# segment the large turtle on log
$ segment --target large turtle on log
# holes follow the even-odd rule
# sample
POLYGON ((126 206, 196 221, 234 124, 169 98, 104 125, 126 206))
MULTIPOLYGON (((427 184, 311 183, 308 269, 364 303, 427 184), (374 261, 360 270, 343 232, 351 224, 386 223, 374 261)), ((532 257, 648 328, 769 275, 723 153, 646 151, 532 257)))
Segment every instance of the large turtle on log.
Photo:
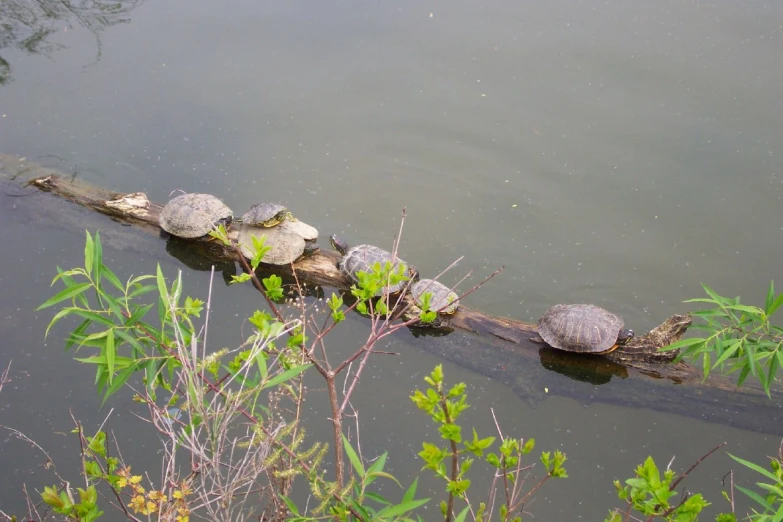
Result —
POLYGON ((178 237, 191 239, 204 236, 221 223, 229 225, 233 217, 231 209, 215 196, 208 194, 191 194, 183 194, 172 199, 163 207, 159 217, 159 225, 165 232, 178 237))
POLYGON ((632 338, 634 334, 633 330, 623 330, 624 322, 620 317, 600 307, 589 304, 560 304, 552 307, 540 318, 537 324, 538 332, 542 340, 554 348, 566 351, 582 353, 609 353, 632 338))
MULTIPOLYGON (((305 257, 313 255, 320 250, 315 242, 312 234, 301 235, 301 225, 284 221, 278 225, 269 228, 240 224, 236 229, 236 238, 243 255, 248 258, 253 257, 253 237, 259 238, 263 236, 266 237, 264 245, 272 248, 262 258, 262 263, 274 265, 287 265, 305 257)), ((316 231, 314 237, 318 236, 316 231)))

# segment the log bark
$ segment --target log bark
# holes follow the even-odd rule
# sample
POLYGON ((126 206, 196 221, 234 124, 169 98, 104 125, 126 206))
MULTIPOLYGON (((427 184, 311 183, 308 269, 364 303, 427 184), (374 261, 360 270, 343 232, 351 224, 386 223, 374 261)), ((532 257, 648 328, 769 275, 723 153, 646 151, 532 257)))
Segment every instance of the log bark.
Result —
MULTIPOLYGON (((440 355, 510 386, 522 395, 530 396, 531 372, 522 370, 539 364, 548 370, 570 377, 575 386, 560 387, 557 393, 583 400, 587 399, 636 407, 645 407, 687 415, 697 412, 708 420, 753 430, 783 435, 783 423, 774 420, 781 418, 781 394, 774 392, 772 402, 757 387, 747 386, 739 393, 728 378, 714 377, 702 382, 699 372, 686 363, 660 363, 644 358, 635 361, 633 353, 613 358, 592 355, 580 356, 551 349, 530 341, 537 331, 534 324, 503 317, 491 316, 463 305, 445 323, 445 327, 482 336, 481 348, 450 345, 448 350, 440 349, 440 355), (598 386, 619 378, 636 384, 624 384, 622 392, 612 391, 615 386, 598 386), (524 384, 520 380, 520 375, 528 375, 524 384), (584 385, 592 386, 587 394, 584 385)), ((150 234, 161 236, 158 220, 162 205, 152 202, 140 208, 126 205, 136 195, 116 192, 89 184, 80 179, 14 156, 0 153, 0 179, 10 182, 18 196, 42 191, 102 214, 150 234)), ((312 288, 329 286, 347 290, 351 282, 335 267, 340 256, 334 251, 324 249, 316 255, 299 260, 291 267, 265 267, 290 281, 294 272, 297 279, 312 288)), ((232 272, 235 253, 214 242, 175 239, 167 242, 167 250, 193 268, 206 269, 213 264, 232 272)), ((444 332, 416 329, 415 335, 441 334, 444 332)))

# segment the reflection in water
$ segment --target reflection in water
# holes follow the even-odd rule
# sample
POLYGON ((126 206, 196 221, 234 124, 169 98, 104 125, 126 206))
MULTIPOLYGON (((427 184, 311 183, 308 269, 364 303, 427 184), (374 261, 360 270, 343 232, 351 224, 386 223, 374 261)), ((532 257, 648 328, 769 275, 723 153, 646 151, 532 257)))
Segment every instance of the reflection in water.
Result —
POLYGON ((198 271, 211 271, 214 266, 216 272, 221 272, 224 282, 228 285, 232 282, 232 278, 236 273, 236 267, 234 262, 222 259, 220 259, 220 248, 215 243, 190 241, 181 239, 174 236, 169 236, 166 243, 166 251, 173 257, 177 259, 189 268, 198 271))
MULTIPOLYGON (((127 14, 145 1, 143 0, 117 0, 110 2, 83 0, 72 2, 68 0, 3 0, 0 4, 0 49, 8 48, 17 49, 32 54, 41 54, 46 55, 63 48, 63 44, 50 42, 47 38, 61 29, 63 24, 68 28, 78 25, 90 31, 96 39, 96 62, 100 60, 102 49, 99 33, 106 27, 131 21, 127 14)), ((0 85, 8 83, 11 78, 11 65, 0 55, 0 85)))
POLYGON ((599 385, 609 383, 614 375, 625 379, 629 374, 625 367, 601 356, 571 353, 567 353, 550 347, 544 347, 539 350, 541 365, 546 369, 568 377, 574 380, 599 385))

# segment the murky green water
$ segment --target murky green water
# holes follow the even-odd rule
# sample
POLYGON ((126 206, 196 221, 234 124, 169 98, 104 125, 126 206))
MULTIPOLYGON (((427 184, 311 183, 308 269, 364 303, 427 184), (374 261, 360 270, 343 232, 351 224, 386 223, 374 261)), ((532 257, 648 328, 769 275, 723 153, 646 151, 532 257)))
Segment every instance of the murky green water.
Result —
MULTIPOLYGON (((533 321, 554 302, 594 302, 620 313, 639 332, 686 308, 680 301, 700 294, 700 282, 759 303, 770 279, 780 279, 783 177, 783 5, 759 2, 489 2, 233 2, 228 6, 198 0, 133 3, 106 28, 91 16, 31 21, 52 31, 31 53, 14 44, 34 34, 22 24, 0 37, 0 56, 9 65, 0 89, 0 150, 69 171, 96 184, 126 191, 143 190, 160 202, 174 189, 218 193, 237 211, 260 199, 280 199, 324 234, 339 232, 349 241, 391 245, 403 206, 408 210, 401 252, 427 274, 437 273, 460 255, 465 258, 446 282, 477 266, 475 280, 504 264, 505 270, 465 303, 490 313, 533 321)), ((599 520, 613 504, 612 479, 626 476, 648 454, 681 470, 720 441, 728 441, 730 452, 759 460, 777 450, 779 438, 652 411, 593 404, 559 396, 555 385, 546 400, 531 400, 496 382, 446 361, 447 376, 469 382, 473 407, 466 422, 489 428, 492 406, 509 432, 536 437, 541 448, 561 448, 569 454, 571 479, 548 487, 529 509, 541 520, 599 520)), ((49 314, 32 311, 46 296, 55 265, 72 266, 81 260, 82 237, 19 212, 17 198, 1 199, 0 364, 13 359, 13 381, 0 394, 0 423, 24 430, 56 454, 62 472, 74 469, 76 448, 69 437, 68 406, 86 422, 99 423, 90 372, 62 353, 61 330, 42 340, 49 314)), ((402 356, 376 359, 356 404, 364 420, 363 445, 391 450, 394 470, 406 483, 420 467, 412 460, 423 437, 434 437, 406 397, 440 359, 426 348, 470 342, 457 335, 423 341, 400 335, 390 348, 402 356)), ((19 485, 42 486, 41 458, 20 443, 4 437, 0 462, 0 510, 19 510, 19 485)), ((242 319, 258 299, 250 291, 217 287, 217 317, 226 326, 214 339, 220 345, 239 342, 242 319)), ((120 235, 108 261, 125 276, 151 271, 159 260, 172 272, 178 265, 156 242, 139 238, 147 257, 121 250, 130 237, 120 235)), ((700 467, 689 485, 719 504, 720 478, 733 466, 723 455, 700 467)), ((143 453, 156 446, 117 398, 114 422, 118 432, 132 432, 143 453)), ((111 234, 122 227, 84 213, 82 226, 111 234)), ((357 342, 365 331, 364 321, 352 320, 337 344, 357 342)), ((193 295, 207 290, 204 272, 188 272, 185 279, 193 295)), ((15 21, 24 0, 4 0, 0 16, 15 21)))

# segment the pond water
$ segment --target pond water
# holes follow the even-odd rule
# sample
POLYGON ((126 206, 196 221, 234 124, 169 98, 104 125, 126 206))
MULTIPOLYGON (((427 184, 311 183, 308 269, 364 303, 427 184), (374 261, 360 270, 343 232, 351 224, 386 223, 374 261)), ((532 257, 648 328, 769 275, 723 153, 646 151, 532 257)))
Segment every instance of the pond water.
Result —
MULTIPOLYGON (((4 0, 0 14, 0 151, 71 172, 94 184, 122 191, 145 191, 153 201, 165 201, 172 190, 216 193, 238 212, 263 198, 286 202, 299 218, 351 242, 391 246, 404 207, 407 213, 400 252, 425 274, 436 274, 461 255, 464 260, 443 279, 450 284, 475 267, 467 288, 502 265, 505 270, 466 300, 466 306, 531 322, 556 302, 591 302, 615 311, 639 332, 653 327, 673 313, 687 310, 684 299, 701 296, 701 281, 748 303, 762 303, 769 280, 779 278, 783 239, 783 3, 616 0, 601 2, 350 2, 296 2, 118 1, 111 12, 58 12, 44 18, 31 1, 4 0)), ((507 433, 536 437, 539 449, 563 449, 569 456, 570 479, 547 485, 529 509, 540 520, 600 520, 614 504, 613 479, 631 476, 634 466, 649 454, 681 471, 718 443, 726 440, 730 452, 761 462, 779 448, 779 435, 754 432, 642 408, 591 403, 591 385, 577 399, 558 394, 555 379, 547 397, 532 397, 436 355, 438 350, 480 341, 457 334, 439 338, 398 335, 385 348, 401 356, 375 358, 357 399, 365 448, 389 449, 392 471, 408 484, 420 466, 415 456, 422 440, 437 437, 406 398, 435 364, 444 363, 448 380, 468 382, 472 407, 464 422, 492 432, 491 407, 507 433)), ((111 239, 106 260, 122 276, 151 272, 158 261, 170 275, 183 266, 166 254, 165 245, 63 204, 29 205, 12 196, 1 195, 0 364, 13 360, 12 380, 0 394, 0 424, 23 430, 51 452, 60 470, 76 481, 77 449, 70 432, 69 408, 88 425, 97 426, 113 406, 112 429, 134 440, 133 455, 154 467, 155 437, 128 412, 134 406, 122 394, 99 410, 91 373, 62 351, 65 327, 43 337, 51 313, 32 310, 52 293, 48 286, 56 267, 80 264, 84 228, 100 229, 111 239), (58 227, 60 211, 80 225, 58 227), (124 248, 138 243, 145 256, 124 248)), ((52 483, 40 456, 5 433, 0 452, 0 510, 22 512, 21 484, 31 489, 52 483)), ((218 284, 215 290, 215 346, 238 344, 244 317, 258 305, 258 295, 218 284)), ((700 467, 687 481, 690 491, 703 491, 718 509, 721 477, 735 466, 723 453, 700 467)), ((366 335, 366 322, 352 317, 334 344, 352 346, 366 335)), ((206 295, 207 272, 184 272, 190 295, 206 295)), ((315 401, 310 416, 325 422, 326 414, 315 401)), ((424 480, 423 486, 438 491, 435 480, 424 480)), ((625 385, 612 381, 620 399, 625 385)))

